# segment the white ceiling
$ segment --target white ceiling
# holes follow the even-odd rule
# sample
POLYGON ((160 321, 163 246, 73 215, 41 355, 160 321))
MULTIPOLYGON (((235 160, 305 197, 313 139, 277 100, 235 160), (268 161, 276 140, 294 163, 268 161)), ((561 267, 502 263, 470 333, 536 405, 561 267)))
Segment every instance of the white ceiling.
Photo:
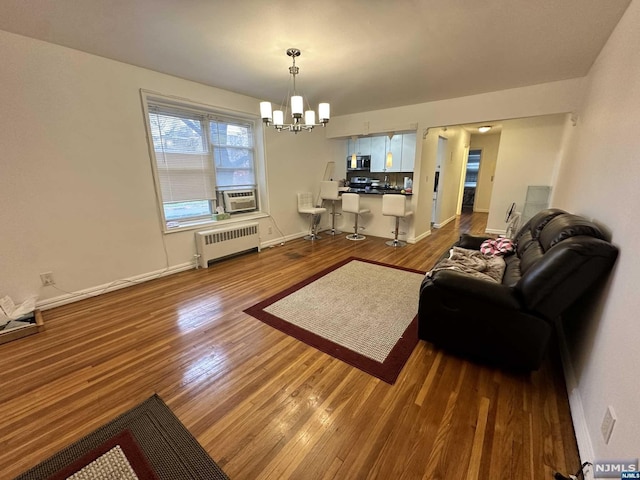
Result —
POLYGON ((431 101, 584 76, 631 0, 312 0, 304 2, 273 0, 0 0, 0 25, 1 29, 278 103, 286 96, 289 83, 287 48, 296 47, 303 51, 296 64, 301 68, 297 86, 313 105, 322 100, 331 102, 332 116, 431 101))

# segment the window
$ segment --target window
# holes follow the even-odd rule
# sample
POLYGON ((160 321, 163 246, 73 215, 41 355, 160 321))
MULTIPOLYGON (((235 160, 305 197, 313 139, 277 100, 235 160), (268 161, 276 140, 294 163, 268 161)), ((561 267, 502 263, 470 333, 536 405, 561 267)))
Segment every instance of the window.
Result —
POLYGON ((256 183, 253 120, 186 106, 178 106, 148 98, 148 124, 153 150, 156 185, 164 221, 167 230, 211 220, 218 206, 224 206, 223 193, 230 190, 255 191, 256 183))

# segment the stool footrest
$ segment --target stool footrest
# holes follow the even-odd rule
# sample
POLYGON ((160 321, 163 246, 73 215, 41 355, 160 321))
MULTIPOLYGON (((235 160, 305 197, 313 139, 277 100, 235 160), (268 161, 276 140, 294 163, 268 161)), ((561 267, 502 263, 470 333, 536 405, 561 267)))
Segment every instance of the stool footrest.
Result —
POLYGON ((388 246, 395 247, 403 247, 407 245, 406 242, 398 240, 391 240, 384 243, 388 246))
POLYGON ((366 236, 358 234, 351 234, 346 236, 347 239, 350 240, 354 241, 358 241, 366 239, 366 236))

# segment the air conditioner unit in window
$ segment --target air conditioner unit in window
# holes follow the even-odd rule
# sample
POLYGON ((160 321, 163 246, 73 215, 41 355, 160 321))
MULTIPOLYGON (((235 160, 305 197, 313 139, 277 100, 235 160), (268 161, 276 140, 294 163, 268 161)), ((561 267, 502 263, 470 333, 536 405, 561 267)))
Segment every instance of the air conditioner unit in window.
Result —
POLYGON ((252 210, 256 209, 257 206, 255 194, 255 190, 235 190, 231 191, 223 191, 225 211, 230 213, 234 212, 252 210))

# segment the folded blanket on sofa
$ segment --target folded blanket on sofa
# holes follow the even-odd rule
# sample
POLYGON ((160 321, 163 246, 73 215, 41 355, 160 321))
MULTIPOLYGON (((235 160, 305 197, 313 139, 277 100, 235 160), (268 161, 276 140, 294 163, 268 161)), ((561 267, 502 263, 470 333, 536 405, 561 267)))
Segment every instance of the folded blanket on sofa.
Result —
POLYGON ((504 274, 505 266, 505 262, 503 258, 499 256, 485 256, 480 251, 467 249, 455 246, 451 249, 449 257, 444 259, 437 263, 431 271, 426 274, 430 277, 436 272, 440 270, 451 270, 470 275, 477 278, 498 283, 500 283, 504 274))

